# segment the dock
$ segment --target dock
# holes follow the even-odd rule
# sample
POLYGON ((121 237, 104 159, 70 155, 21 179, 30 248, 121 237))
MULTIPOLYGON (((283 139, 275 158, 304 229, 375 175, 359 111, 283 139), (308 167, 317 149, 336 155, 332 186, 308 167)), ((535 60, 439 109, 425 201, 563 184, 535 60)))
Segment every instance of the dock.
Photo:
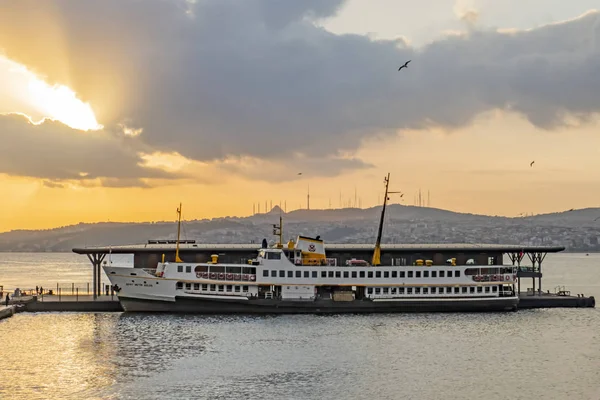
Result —
POLYGON ((2 305, 1 307, 0 305, 0 320, 11 317, 13 315, 17 312, 16 308, 18 308, 14 305, 10 305, 6 306, 2 305))
POLYGON ((520 292, 519 297, 520 298, 518 308, 519 310, 528 309, 555 308, 595 308, 595 300, 594 296, 586 297, 583 294, 575 296, 565 293, 538 293, 532 294, 529 292, 520 292))
POLYGON ((13 298, 14 303, 24 305, 25 311, 32 312, 122 312, 123 309, 116 296, 97 296, 96 300, 90 295, 81 295, 77 296, 71 295, 64 295, 60 296, 52 295, 44 295, 43 297, 37 296, 25 296, 18 298, 13 298))

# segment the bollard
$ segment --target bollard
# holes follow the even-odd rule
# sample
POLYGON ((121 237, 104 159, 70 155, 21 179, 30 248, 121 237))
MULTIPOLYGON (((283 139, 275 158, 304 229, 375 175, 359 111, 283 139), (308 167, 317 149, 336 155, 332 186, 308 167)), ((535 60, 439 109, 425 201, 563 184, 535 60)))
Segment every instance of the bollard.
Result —
POLYGON ((89 281, 87 284, 87 290, 86 294, 89 295, 90 294, 89 287, 89 281))

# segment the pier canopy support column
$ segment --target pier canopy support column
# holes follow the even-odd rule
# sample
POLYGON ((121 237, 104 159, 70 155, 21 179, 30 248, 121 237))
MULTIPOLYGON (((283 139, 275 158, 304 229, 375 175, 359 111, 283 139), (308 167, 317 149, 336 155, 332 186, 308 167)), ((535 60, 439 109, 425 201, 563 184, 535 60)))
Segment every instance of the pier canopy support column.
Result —
POLYGON ((106 254, 96 253, 87 254, 88 259, 89 259, 93 266, 93 282, 92 286, 93 290, 93 299, 96 300, 101 293, 101 266, 106 254))
POLYGON ((542 267, 542 263, 548 253, 538 252, 532 252, 528 253, 528 257, 532 263, 533 275, 532 273, 533 290, 535 294, 535 278, 538 277, 538 294, 541 295, 542 289, 541 290, 542 267))

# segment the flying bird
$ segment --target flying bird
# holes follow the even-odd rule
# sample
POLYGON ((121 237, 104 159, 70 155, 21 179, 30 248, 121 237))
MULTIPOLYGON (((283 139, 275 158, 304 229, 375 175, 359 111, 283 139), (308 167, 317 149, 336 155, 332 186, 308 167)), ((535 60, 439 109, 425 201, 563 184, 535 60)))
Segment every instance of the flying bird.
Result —
POLYGON ((300 172, 296 175, 302 175, 302 172, 300 172))
POLYGON ((399 71, 403 68, 408 68, 408 64, 413 60, 408 60, 410 61, 405 62, 405 64, 399 67, 398 71, 399 71))
POLYGON ((532 161, 530 164, 530 167, 532 167, 535 162, 536 161, 532 161))

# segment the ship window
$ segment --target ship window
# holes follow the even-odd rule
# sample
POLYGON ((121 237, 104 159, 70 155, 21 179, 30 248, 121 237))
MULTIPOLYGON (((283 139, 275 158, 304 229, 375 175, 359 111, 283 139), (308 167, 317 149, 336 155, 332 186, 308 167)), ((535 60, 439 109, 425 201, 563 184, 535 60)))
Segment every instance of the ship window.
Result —
POLYGON ((431 294, 436 294, 436 293, 437 288, 436 287, 432 287, 431 290, 431 294))
POLYGON ((408 278, 413 278, 413 271, 408 271, 408 278))
POLYGON ((460 277, 460 270, 455 270, 454 273, 454 277, 460 277))
POLYGON ((400 278, 405 278, 405 271, 400 271, 399 275, 400 273, 400 278))
POLYGON ((211 284, 210 287, 210 291, 214 292, 215 290, 216 292, 216 286, 215 284, 211 284))
POLYGON ((304 271, 304 278, 309 278, 310 276, 310 272, 308 271, 304 271))
POLYGON ((225 273, 225 267, 223 266, 211 266, 210 268, 210 272, 223 273, 225 273))
POLYGON ((186 273, 190 273, 191 271, 191 266, 186 266, 186 273))
POLYGON ((405 293, 405 289, 403 287, 399 287, 401 288, 398 288, 398 292, 401 296, 402 295, 405 293))
POLYGON ((218 290, 219 292, 223 292, 224 290, 224 285, 218 285, 218 290))
POLYGON ((249 286, 245 285, 242 287, 242 291, 244 292, 248 292, 248 287, 249 286))
POLYGON ((341 278, 341 273, 340 271, 336 271, 335 273, 335 277, 337 278, 341 278))
POLYGON ((475 293, 475 289, 472 285, 469 289, 469 293, 475 293))
POLYGON ((328 276, 329 278, 333 278, 334 276, 334 272, 332 271, 328 271, 328 276))
POLYGON ((485 288, 485 293, 489 293, 490 292, 490 288, 491 287, 487 286, 485 288))
POLYGON ((386 286, 384 289, 383 287, 383 294, 389 294, 389 290, 386 286))
POLYGON ((398 289, 394 287, 390 289, 391 294, 394 295, 396 294, 397 290, 398 289))
POLYGON ((232 285, 227 285, 226 287, 226 291, 228 292, 232 292, 233 288, 232 285))
POLYGON ((226 267, 226 272, 231 273, 237 274, 241 273, 241 268, 239 267, 226 267))
POLYGON ((415 294, 420 294, 420 287, 416 287, 415 290, 415 294))
POLYGON ((301 278, 302 276, 302 271, 295 271, 295 277, 297 278, 301 278))
POLYGON ((186 290, 190 290, 191 289, 191 285, 190 283, 186 283, 185 286, 186 290))
POLYGON ((380 294, 381 290, 382 289, 378 287, 376 288, 375 289, 375 293, 376 295, 380 294))
POLYGON ((482 293, 482 287, 480 286, 478 287, 477 288, 477 293, 482 293))
POLYGON ((460 292, 460 288, 459 287, 455 287, 454 289, 454 293, 457 294, 461 293, 460 292))
POLYGON ((389 271, 385 271, 383 275, 384 278, 389 278, 389 271))
POLYGON ((391 277, 393 278, 397 278, 397 271, 392 271, 391 273, 391 277))
POLYGON ((431 271, 431 276, 432 278, 436 278, 437 276, 437 271, 431 271))
POLYGON ((350 272, 346 271, 344 271, 344 278, 350 278, 350 272))
POLYGON ((447 277, 450 278, 453 276, 452 271, 447 271, 447 277))
POLYGON ((208 285, 206 284, 202 284, 202 289, 203 291, 207 291, 208 285))
POLYGON ((429 288, 428 287, 424 287, 423 290, 423 294, 428 294, 428 293, 429 288))
POLYGON ((321 271, 321 278, 326 278, 327 276, 327 271, 321 271))
POLYGON ((498 289, 497 286, 493 286, 492 288, 492 292, 495 292, 493 293, 497 292, 498 289))
POLYGON ((467 287, 462 287, 462 293, 467 293, 467 287))
POLYGON ((204 265, 199 265, 195 267, 195 272, 208 272, 208 266, 204 265))
POLYGON ((279 272, 279 276, 280 278, 284 278, 285 276, 285 272, 284 270, 280 270, 279 272))
POLYGON ((237 292, 240 292, 240 286, 238 286, 236 285, 234 289, 236 293, 237 292))
POLYGON ((377 279, 378 278, 381 278, 381 271, 376 271, 375 275, 377 279))
POLYGON ((183 283, 181 282, 177 282, 176 287, 178 289, 183 289, 183 283))
POLYGON ((367 290, 367 292, 368 294, 372 294, 373 292, 373 288, 369 287, 367 290))
POLYGON ((178 265, 177 268, 177 272, 183 272, 183 267, 182 265, 178 265))
POLYGON ((281 259, 281 253, 279 252, 268 252, 267 255, 268 257, 266 258, 271 259, 281 259))
POLYGON ((416 278, 420 278, 421 276, 421 271, 416 271, 416 278))
POLYGON ((312 278, 317 278, 318 276, 318 272, 316 271, 312 271, 312 278))
POLYGON ((194 283, 194 290, 199 290, 199 284, 198 283, 194 283))
POLYGON ((374 277, 373 276, 373 271, 369 271, 368 273, 367 271, 367 276, 370 278, 374 277))
POLYGON ((287 277, 289 278, 293 278, 294 274, 294 271, 290 271, 292 270, 288 271, 287 272, 287 277))
POLYGON ((357 275, 357 271, 352 271, 351 275, 353 279, 354 278, 357 278, 358 274, 357 275))
POLYGON ((277 271, 275 270, 271 270, 271 277, 277 277, 277 271))
POLYGON ((268 277, 269 275, 269 270, 263 270, 263 277, 268 277))
POLYGON ((411 295, 413 293, 413 289, 414 288, 410 287, 408 288, 407 289, 407 294, 411 295))
POLYGON ((429 271, 424 271, 423 273, 423 277, 426 278, 430 277, 429 276, 429 271))
POLYGON ((445 271, 439 271, 439 276, 440 278, 444 278, 445 276, 445 271))
POLYGON ((360 278, 365 278, 365 271, 360 271, 359 274, 360 278))

